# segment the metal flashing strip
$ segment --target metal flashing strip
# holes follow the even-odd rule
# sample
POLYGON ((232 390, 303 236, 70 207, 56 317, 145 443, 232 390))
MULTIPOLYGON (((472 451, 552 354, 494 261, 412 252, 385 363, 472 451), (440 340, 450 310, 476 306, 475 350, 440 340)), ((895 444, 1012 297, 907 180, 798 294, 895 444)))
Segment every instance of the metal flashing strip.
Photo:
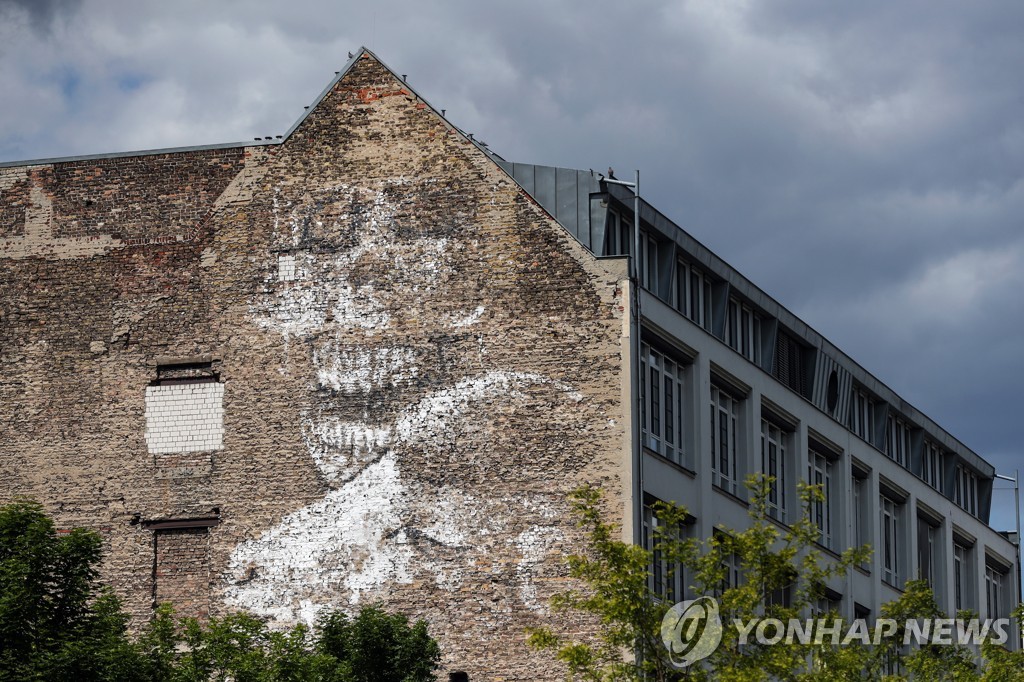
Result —
POLYGON ((151 530, 163 530, 186 529, 209 528, 219 525, 222 520, 218 517, 200 517, 198 518, 172 519, 156 520, 142 520, 141 525, 144 529, 151 530))

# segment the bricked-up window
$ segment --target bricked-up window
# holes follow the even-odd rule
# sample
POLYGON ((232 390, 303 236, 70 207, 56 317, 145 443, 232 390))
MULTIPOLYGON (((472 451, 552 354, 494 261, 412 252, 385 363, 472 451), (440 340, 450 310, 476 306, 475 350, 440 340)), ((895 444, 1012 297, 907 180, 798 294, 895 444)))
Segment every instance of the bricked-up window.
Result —
POLYGON ((157 378, 146 390, 146 441, 150 454, 183 453, 222 450, 223 432, 223 385, 213 361, 183 360, 158 365, 157 378))
POLYGON ((164 603, 173 603, 177 614, 204 619, 209 616, 211 575, 209 552, 209 528, 219 523, 217 518, 173 520, 144 522, 144 527, 154 532, 153 595, 154 607, 164 603))

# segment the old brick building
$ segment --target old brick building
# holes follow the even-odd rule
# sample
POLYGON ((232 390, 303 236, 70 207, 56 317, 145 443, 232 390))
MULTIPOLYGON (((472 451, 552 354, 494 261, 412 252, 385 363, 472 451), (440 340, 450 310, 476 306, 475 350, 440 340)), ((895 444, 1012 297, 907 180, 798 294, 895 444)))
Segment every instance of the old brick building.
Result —
POLYGON ((289 133, 278 141, 7 164, 0 169, 0 498, 29 495, 45 503, 61 525, 101 530, 109 549, 103 571, 137 619, 145 618, 157 602, 172 601, 184 612, 203 615, 242 607, 284 623, 312 619, 320 608, 375 602, 430 621, 450 670, 464 669, 475 679, 535 679, 550 666, 523 646, 525 626, 551 622, 545 603, 564 573, 562 556, 579 542, 567 517, 566 492, 589 480, 609 487, 613 507, 625 515, 629 457, 623 348, 629 348, 624 261, 595 259, 477 146, 438 114, 370 53, 359 53, 289 133))
MULTIPOLYGON (((651 506, 657 498, 682 502, 693 516, 687 531, 699 537, 748 523, 744 477, 759 470, 772 475, 771 514, 781 525, 803 516, 797 481, 821 483, 826 497, 810 509, 825 557, 854 545, 874 545, 872 560, 831 581, 820 608, 869 619, 913 577, 928 578, 945 610, 972 609, 989 619, 1009 614, 1019 563, 1013 538, 988 526, 995 468, 626 187, 591 172, 507 162, 462 134, 370 53, 361 51, 286 136, 246 144, 0 165, 0 499, 24 493, 44 501, 62 525, 98 528, 108 541, 105 573, 140 621, 164 600, 196 615, 245 608, 284 624, 311 620, 321 608, 373 602, 430 620, 450 670, 467 670, 473 679, 555 679, 558 671, 523 646, 525 627, 568 617, 547 611, 547 597, 564 584, 563 556, 580 545, 567 513, 566 493, 587 481, 603 485, 626 540, 642 542, 658 523, 651 506), (631 289, 625 256, 638 251, 636 288, 631 289)), ((670 586, 656 565, 651 587, 674 597, 690 592, 685 574, 670 586)))

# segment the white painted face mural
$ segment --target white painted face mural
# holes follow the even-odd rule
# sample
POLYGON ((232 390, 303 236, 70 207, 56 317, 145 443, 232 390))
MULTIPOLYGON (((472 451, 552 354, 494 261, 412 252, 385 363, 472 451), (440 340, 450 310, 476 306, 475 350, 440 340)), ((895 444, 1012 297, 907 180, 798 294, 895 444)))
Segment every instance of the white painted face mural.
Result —
POLYGON ((456 264, 467 243, 458 231, 458 216, 447 229, 408 229, 401 181, 372 189, 341 185, 312 192, 294 204, 275 198, 276 279, 250 309, 254 324, 281 334, 286 348, 281 372, 289 372, 289 354, 308 354, 315 373, 303 402, 302 439, 327 489, 324 498, 287 516, 259 537, 239 544, 231 555, 223 592, 227 604, 263 615, 282 625, 313 621, 321 608, 350 606, 375 597, 396 585, 427 581, 449 590, 459 589, 468 565, 498 557, 520 607, 544 609, 534 583, 534 568, 544 561, 557 537, 556 524, 563 511, 554 494, 501 493, 500 466, 486 451, 473 451, 466 461, 452 461, 453 444, 474 438, 502 415, 556 405, 569 409, 583 399, 572 387, 546 377, 489 366, 483 335, 477 337, 474 362, 445 360, 442 345, 424 345, 422 338, 471 333, 488 311, 484 305, 453 309, 445 293, 456 274, 456 264), (409 328, 426 329, 429 333, 409 334, 409 328))

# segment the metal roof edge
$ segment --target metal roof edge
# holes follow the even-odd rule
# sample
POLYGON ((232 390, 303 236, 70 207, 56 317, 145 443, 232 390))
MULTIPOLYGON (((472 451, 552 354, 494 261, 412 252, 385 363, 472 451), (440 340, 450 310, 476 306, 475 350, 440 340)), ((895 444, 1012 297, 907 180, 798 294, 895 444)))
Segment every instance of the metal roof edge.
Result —
POLYGON ((281 144, 282 140, 270 140, 266 141, 256 141, 187 146, 116 152, 56 157, 0 162, 0 168, 24 167, 92 160, 119 158, 128 158, 166 154, 176 154, 210 150, 223 149, 244 148, 262 146, 271 146, 281 144))

